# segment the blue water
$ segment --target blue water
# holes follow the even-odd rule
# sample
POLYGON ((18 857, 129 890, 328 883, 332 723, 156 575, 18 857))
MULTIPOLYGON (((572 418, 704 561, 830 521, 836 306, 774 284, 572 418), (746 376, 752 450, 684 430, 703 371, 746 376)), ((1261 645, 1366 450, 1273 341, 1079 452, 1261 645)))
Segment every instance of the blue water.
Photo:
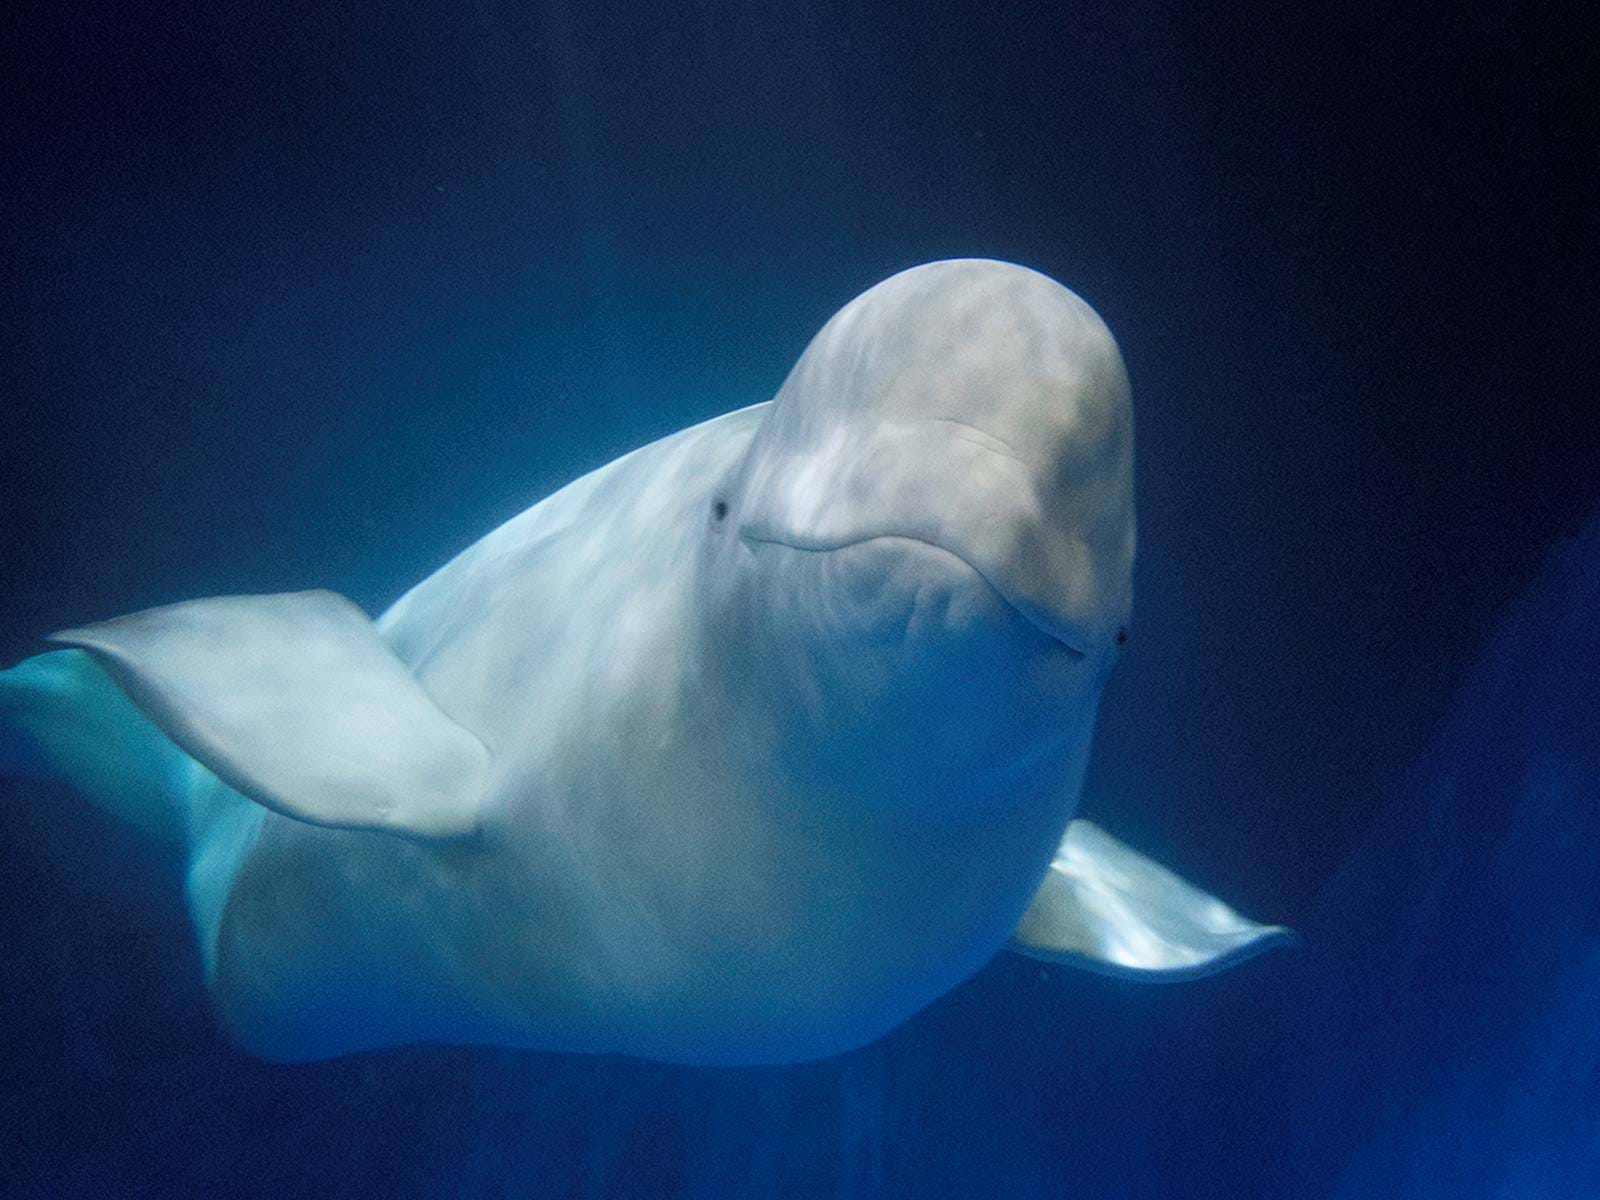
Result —
POLYGON ((1600 430, 1591 187, 1599 141, 1585 37, 1559 9, 1489 4, 1437 24, 1425 12, 1144 5, 1039 6, 413 5, 347 14, 177 3, 156 11, 93 3, 10 17, 0 243, 7 272, 0 489, 0 662, 35 652, 42 632, 194 595, 333 587, 374 611, 465 543, 575 475, 680 426, 769 396, 810 335, 839 304, 897 268, 948 255, 990 255, 1036 266, 1084 294, 1117 333, 1135 385, 1140 522, 1136 636, 1108 691, 1085 803, 1088 813, 1252 915, 1296 925, 1303 943, 1211 980, 1155 989, 1004 958, 882 1042, 839 1060, 780 1070, 702 1071, 613 1060, 418 1048, 292 1068, 258 1063, 230 1046, 205 1007, 172 859, 60 787, 0 781, 0 1195, 18 1196, 1563 1197, 1600 1192, 1600 951, 1596 915, 1600 430))

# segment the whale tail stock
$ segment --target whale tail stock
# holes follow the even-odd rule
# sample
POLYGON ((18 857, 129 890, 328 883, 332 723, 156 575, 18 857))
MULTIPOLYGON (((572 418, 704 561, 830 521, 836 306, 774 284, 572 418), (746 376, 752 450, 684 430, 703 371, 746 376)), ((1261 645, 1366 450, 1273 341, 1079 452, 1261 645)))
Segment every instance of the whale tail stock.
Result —
POLYGON ((0 776, 50 779, 65 782, 103 808, 150 835, 169 841, 182 841, 186 834, 185 794, 192 761, 137 708, 86 651, 73 648, 39 654, 0 674, 0 776))

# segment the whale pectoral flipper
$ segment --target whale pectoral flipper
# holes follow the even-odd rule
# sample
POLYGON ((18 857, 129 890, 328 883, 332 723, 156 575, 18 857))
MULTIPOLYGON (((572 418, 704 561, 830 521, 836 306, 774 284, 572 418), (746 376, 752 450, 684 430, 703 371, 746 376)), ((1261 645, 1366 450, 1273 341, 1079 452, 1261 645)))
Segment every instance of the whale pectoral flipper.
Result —
POLYGON ((1031 957, 1117 975, 1156 980, 1190 979, 1222 970, 1267 949, 1294 940, 1287 928, 1257 924, 1119 841, 1087 820, 1072 820, 1045 877, 1013 934, 1009 949, 1031 957))
POLYGON ((489 754, 480 741, 440 710, 355 605, 330 591, 214 598, 175 604, 52 635, 50 641, 84 648, 172 741, 238 791, 270 809, 314 825, 385 831, 419 838, 459 836, 475 832, 489 754))

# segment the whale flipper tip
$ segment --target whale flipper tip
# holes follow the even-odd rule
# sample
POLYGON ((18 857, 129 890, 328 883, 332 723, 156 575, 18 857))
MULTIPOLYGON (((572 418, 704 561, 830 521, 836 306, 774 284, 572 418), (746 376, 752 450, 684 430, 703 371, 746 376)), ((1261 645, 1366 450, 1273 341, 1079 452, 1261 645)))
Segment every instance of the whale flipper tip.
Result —
POLYGON ((1154 981, 1174 981, 1201 977, 1232 967, 1264 951, 1296 943, 1296 935, 1285 927, 1257 923, 1111 836, 1090 821, 1072 820, 1047 874, 1014 933, 1010 948, 1027 956, 1104 973, 1154 981))

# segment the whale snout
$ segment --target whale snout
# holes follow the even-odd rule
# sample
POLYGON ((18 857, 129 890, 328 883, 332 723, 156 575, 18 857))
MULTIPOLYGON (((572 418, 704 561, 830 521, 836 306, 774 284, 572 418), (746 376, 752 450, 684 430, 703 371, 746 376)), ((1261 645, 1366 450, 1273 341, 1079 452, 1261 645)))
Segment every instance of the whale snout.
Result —
POLYGON ((770 545, 811 553, 836 553, 880 541, 901 543, 901 557, 930 572, 943 554, 977 577, 1035 630, 1081 657, 1091 656, 1126 620, 1131 544, 1104 546, 1105 539, 1086 538, 1072 499, 1050 503, 1033 470, 1005 446, 956 421, 925 421, 883 426, 846 439, 821 454, 781 459, 755 480, 754 500, 737 515, 740 538, 749 546, 770 545), (937 554, 906 557, 911 543, 937 554))

